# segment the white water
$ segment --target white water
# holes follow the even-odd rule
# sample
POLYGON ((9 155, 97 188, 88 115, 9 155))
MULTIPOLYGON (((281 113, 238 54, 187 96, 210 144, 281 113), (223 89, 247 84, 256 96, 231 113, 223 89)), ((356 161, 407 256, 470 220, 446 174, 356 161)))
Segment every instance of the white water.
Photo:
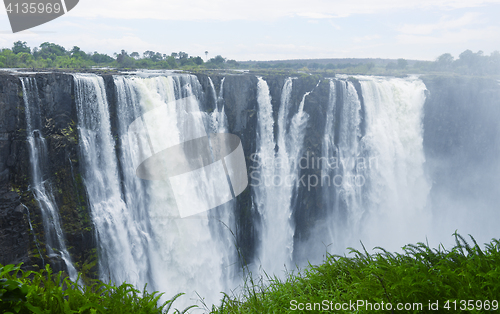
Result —
POLYGON ((424 161, 422 117, 425 98, 425 85, 416 78, 401 79, 397 78, 357 77, 360 82, 364 103, 364 121, 366 134, 362 134, 363 117, 360 98, 352 82, 344 79, 330 81, 330 96, 322 148, 323 156, 331 164, 324 164, 322 175, 327 175, 335 179, 331 186, 323 186, 323 201, 327 211, 324 223, 319 225, 314 235, 305 246, 316 247, 312 250, 318 256, 326 251, 342 255, 347 247, 360 247, 360 240, 370 249, 377 245, 389 250, 398 250, 404 245, 413 241, 422 241, 429 232, 430 215, 426 208, 426 202, 430 187, 424 175, 423 168, 424 161), (335 84, 340 85, 342 97, 337 97, 335 84), (336 137, 339 143, 333 142, 336 137))
POLYGON ((41 110, 38 98, 38 90, 35 78, 22 77, 21 80, 23 92, 23 98, 25 106, 26 128, 29 151, 30 162, 31 182, 30 188, 41 210, 45 235, 46 253, 51 258, 58 258, 62 259, 67 268, 68 274, 71 280, 75 281, 78 275, 65 244, 65 240, 60 221, 59 210, 55 202, 49 181, 44 179, 44 175, 46 175, 46 168, 48 160, 47 145, 46 141, 41 132, 42 124, 40 113, 41 110))
POLYGON ((224 100, 223 97, 223 89, 225 77, 221 80, 219 95, 217 95, 212 79, 209 76, 208 78, 214 97, 213 102, 214 100, 215 108, 211 114, 211 118, 212 118, 210 131, 213 133, 228 133, 227 124, 227 118, 225 114, 224 100))
MULTIPOLYGON (((145 138, 141 143, 135 138, 128 137, 127 131, 130 123, 154 108, 164 108, 163 123, 148 129, 150 141, 161 146, 173 142, 181 142, 193 132, 197 134, 203 131, 212 119, 206 114, 199 114, 195 124, 186 119, 186 112, 200 112, 197 100, 177 101, 192 95, 201 95, 201 87, 195 77, 186 75, 178 76, 140 78, 118 76, 114 78, 117 89, 117 135, 119 147, 115 150, 103 79, 94 75, 75 75, 77 109, 79 118, 80 146, 84 168, 83 176, 99 240, 100 252, 100 268, 102 279, 120 283, 125 281, 141 288, 147 283, 148 290, 166 292, 163 301, 182 291, 187 294, 176 301, 173 306, 180 309, 198 302, 200 295, 207 304, 218 303, 222 296, 221 291, 230 291, 234 275, 233 266, 237 261, 233 238, 231 234, 233 201, 214 209, 181 220, 168 180, 146 181, 138 178, 135 173, 134 160, 141 160, 140 156, 148 156, 152 154, 145 138)), ((225 129, 224 118, 216 131, 225 129)))
POLYGON ((356 182, 359 168, 356 162, 357 158, 363 156, 360 145, 361 129, 360 131, 361 115, 360 117, 361 104, 358 94, 352 82, 342 80, 338 82, 341 86, 343 92, 342 97, 343 106, 337 128, 338 132, 337 156, 339 171, 335 173, 340 176, 334 177, 332 186, 335 187, 336 202, 337 207, 332 207, 333 211, 331 213, 338 219, 336 227, 341 240, 341 249, 345 249, 347 243, 353 242, 358 237, 362 217, 366 209, 362 203, 362 187, 361 182, 356 182))
POLYGON ((413 77, 403 79, 399 78, 359 77, 366 108, 366 134, 362 144, 365 150, 369 152, 371 156, 376 158, 376 162, 368 169, 371 183, 367 197, 369 201, 367 208, 367 219, 364 223, 362 233, 368 244, 377 245, 383 245, 387 242, 386 250, 396 250, 408 243, 415 243, 423 240, 429 232, 431 217, 426 207, 427 197, 430 190, 430 184, 424 174, 423 166, 425 161, 423 146, 423 108, 426 88, 422 81, 417 78, 413 77))
POLYGON ((254 159, 254 164, 251 169, 251 176, 258 179, 253 181, 254 195, 254 204, 262 218, 260 246, 258 254, 260 266, 264 272, 271 276, 283 277, 284 271, 293 269, 293 265, 294 235, 295 227, 292 215, 293 202, 298 188, 298 177, 299 173, 298 162, 302 153, 305 130, 309 115, 303 111, 305 99, 309 92, 304 95, 297 111, 289 123, 287 119, 291 105, 292 78, 288 78, 285 82, 282 91, 280 107, 278 112, 277 139, 274 139, 274 124, 270 92, 266 81, 258 77, 258 106, 257 155, 254 159))
MULTIPOLYGON (((304 110, 305 101, 311 92, 304 93, 299 104, 293 104, 291 98, 293 79, 285 80, 275 123, 269 87, 264 79, 258 77, 257 94, 256 155, 249 160, 253 204, 260 215, 255 266, 268 274, 283 277, 284 271, 293 269, 296 262, 293 257, 299 247, 300 261, 317 259, 326 251, 343 254, 347 246, 357 246, 361 239, 368 248, 379 245, 394 251, 410 241, 422 241, 429 216, 425 208, 429 186, 423 174, 422 107, 425 99, 423 82, 414 78, 401 79, 391 78, 359 77, 365 108, 352 81, 345 79, 332 80, 321 157, 338 159, 338 168, 326 170, 325 175, 340 176, 340 185, 327 187, 322 184, 323 219, 310 229, 312 236, 303 243, 294 243, 295 226, 293 211, 299 190, 306 188, 299 185, 299 159, 306 154, 303 147, 309 116, 304 110), (365 180, 357 186, 351 178, 361 177, 365 180)), ((148 129, 150 141, 161 147, 184 140, 202 132, 228 132, 222 80, 219 94, 210 80, 215 108, 210 114, 200 113, 195 121, 186 119, 186 113, 198 112, 204 95, 196 77, 188 75, 154 76, 148 78, 115 76, 117 102, 116 131, 111 132, 110 116, 103 79, 94 75, 75 75, 76 99, 83 176, 97 233, 100 253, 100 268, 102 279, 120 283, 125 281, 141 288, 148 282, 148 290, 165 292, 165 300, 180 292, 188 293, 173 305, 179 308, 198 302, 198 294, 205 299, 206 304, 219 303, 222 291, 228 292, 237 286, 238 260, 233 233, 236 229, 234 200, 212 210, 181 220, 168 179, 147 182, 136 177, 134 161, 153 154, 146 139, 128 138, 128 125, 149 111, 163 107, 162 122, 148 129), (179 99, 195 95, 195 100, 183 101, 179 99)))

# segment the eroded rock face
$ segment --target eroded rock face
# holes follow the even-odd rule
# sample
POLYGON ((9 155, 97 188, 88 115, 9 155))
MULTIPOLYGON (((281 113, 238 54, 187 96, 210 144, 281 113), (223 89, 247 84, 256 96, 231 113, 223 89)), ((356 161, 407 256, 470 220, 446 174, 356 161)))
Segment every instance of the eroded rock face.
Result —
MULTIPOLYGON (((21 82, 16 75, 0 75, 0 138, 0 207, 2 219, 0 234, 0 263, 15 263, 24 262, 25 266, 42 267, 44 263, 50 262, 56 270, 63 270, 63 262, 46 257, 44 238, 44 231, 40 209, 30 190, 31 181, 29 151, 27 142, 25 108, 21 82), (33 229, 29 227, 28 210, 33 229), (34 242, 35 237, 40 243, 34 242)), ((48 162, 44 179, 50 187, 61 216, 63 231, 66 236, 70 252, 77 263, 88 261, 93 251, 94 246, 92 226, 86 205, 85 192, 79 175, 77 147, 76 115, 73 92, 73 79, 71 75, 56 73, 28 75, 35 78, 38 91, 37 100, 40 104, 41 133, 46 138, 48 149, 48 162)))
POLYGON ((29 227, 25 218, 25 209, 20 203, 20 196, 15 192, 2 189, 0 192, 0 245, 1 249, 0 260, 0 264, 17 263, 29 263, 29 256, 28 252, 30 239, 29 238, 29 227))
POLYGON ((10 75, 4 75, 0 74, 0 253, 0 263, 4 264, 9 263, 13 263, 28 262, 29 240, 29 227, 24 215, 24 207, 21 207, 20 194, 13 190, 12 182, 15 176, 14 169, 19 160, 17 153, 19 149, 18 132, 21 127, 20 118, 22 103, 22 98, 19 93, 20 92, 17 78, 10 75))
MULTIPOLYGON (((490 158, 500 153, 498 120, 500 116, 500 90, 495 80, 485 79, 446 77, 422 77, 430 93, 425 105, 424 134, 424 147, 429 166, 435 160, 433 166, 428 169, 431 176, 437 180, 433 189, 446 189, 466 194, 472 183, 484 185, 483 196, 491 202, 495 201, 495 185, 489 184, 496 179, 488 176, 469 182, 468 186, 456 185, 462 170, 472 176, 476 168, 463 168, 467 164, 479 166, 483 170, 493 166, 495 171, 500 168, 498 161, 490 158)), ((45 255, 44 232, 40 209, 30 190, 30 164, 26 133, 25 111, 21 83, 17 75, 0 74, 0 263, 23 263, 31 267, 42 266, 44 262, 51 262, 56 269, 63 269, 62 261, 52 260, 45 255), (34 231, 29 230, 28 210, 34 231), (39 242, 36 247, 35 236, 39 242)), ((41 73, 26 75, 36 79, 41 110, 42 132, 48 144, 48 167, 44 178, 49 184, 59 209, 68 249, 78 269, 85 263, 89 264, 97 259, 95 234, 80 171, 76 109, 74 99, 74 81, 72 75, 60 73, 41 73)), ((196 74, 204 92, 202 110, 209 112, 215 109, 214 97, 219 95, 224 77, 222 94, 230 132, 241 138, 246 158, 256 152, 257 113, 259 109, 257 98, 257 77, 253 75, 209 75, 218 95, 214 95, 207 74, 196 74)), ((305 76, 293 80, 289 114, 295 114, 305 92, 311 92, 305 100, 304 110, 309 116, 303 148, 313 158, 320 156, 330 89, 329 80, 316 76, 305 76)), ((248 260, 252 260, 258 241, 258 215, 252 205, 252 189, 247 189, 237 197, 235 215, 238 228, 235 233, 242 254, 248 260)), ((310 190, 299 189, 294 209, 296 227, 295 238, 307 238, 307 233, 324 214, 320 189, 310 190)), ((268 84, 272 99, 273 117, 276 122, 282 95, 282 89, 288 76, 282 75, 262 75, 268 84)), ((110 112, 112 131, 116 136, 116 90, 112 75, 103 75, 110 112)), ((299 176, 320 175, 319 169, 302 169, 299 176)), ((362 99, 359 83, 352 81, 356 88, 362 99)), ((95 266, 90 272, 98 273, 95 266)), ((247 167, 252 164, 247 159, 247 167)))

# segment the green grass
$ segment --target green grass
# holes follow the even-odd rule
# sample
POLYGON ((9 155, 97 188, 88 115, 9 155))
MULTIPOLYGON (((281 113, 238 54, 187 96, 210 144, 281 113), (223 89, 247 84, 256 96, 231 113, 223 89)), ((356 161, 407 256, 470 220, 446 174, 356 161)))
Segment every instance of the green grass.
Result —
MULTIPOLYGON (((500 297, 500 240, 494 239, 482 250, 471 235, 471 245, 461 236, 455 232, 456 245, 448 251, 442 246, 432 249, 424 243, 412 244, 403 247, 402 253, 391 253, 377 247, 377 253, 369 254, 366 250, 362 252, 351 248, 349 256, 329 255, 324 263, 318 266, 310 266, 301 272, 289 275, 287 279, 267 278, 267 285, 261 281, 257 283, 249 276, 241 295, 224 295, 219 306, 213 306, 210 313, 293 313, 308 312, 363 313, 380 312, 391 313, 387 306, 391 304, 394 313, 471 313, 498 312, 500 297), (398 304, 409 307, 398 311, 398 304), (375 311, 382 306, 383 311, 375 311)), ((90 285, 78 286, 61 273, 53 274, 49 267, 39 272, 22 271, 19 265, 0 265, 0 313, 138 313, 168 313, 179 294, 163 304, 159 303, 162 293, 141 291, 128 284, 118 286, 106 284, 96 280, 90 285)), ((183 313, 194 307, 192 306, 181 312, 175 309, 174 313, 183 313)))
MULTIPOLYGON (((0 313, 18 313, 55 314, 62 313, 66 314, 75 313, 93 314, 102 313, 120 314, 125 313, 143 314, 150 313, 168 313, 173 303, 181 294, 176 295, 172 299, 161 304, 159 301, 162 295, 158 292, 148 293, 145 287, 142 293, 131 285, 125 283, 119 286, 103 283, 97 280, 90 285, 80 286, 72 282, 68 277, 64 277, 62 271, 54 275, 49 266, 39 272, 27 271, 22 271, 19 265, 0 265, 0 313)), ((175 309, 175 313, 185 313, 189 308, 181 312, 175 309)))
POLYGON ((243 294, 236 296, 225 295, 220 306, 212 308, 212 313, 290 313, 304 312, 309 305, 312 314, 326 310, 337 313, 361 313, 380 312, 391 313, 387 308, 387 302, 392 305, 394 312, 409 313, 482 313, 499 309, 500 293, 500 240, 493 239, 482 251, 472 236, 473 247, 462 237, 455 233, 456 246, 448 250, 441 246, 436 250, 423 243, 405 246, 402 253, 390 253, 381 248, 373 255, 350 248, 350 257, 330 255, 322 265, 309 267, 299 274, 289 275, 287 279, 268 278, 269 284, 255 284, 251 279, 247 280, 243 294), (358 307, 351 307, 350 303, 362 302, 366 302, 358 307), (374 311, 383 303, 385 311, 374 311), (402 303, 403 311, 396 308, 398 303, 402 303), (365 303, 372 303, 372 308, 365 303), (411 309, 404 310, 405 305, 411 309), (345 303, 344 310, 340 307, 345 303))

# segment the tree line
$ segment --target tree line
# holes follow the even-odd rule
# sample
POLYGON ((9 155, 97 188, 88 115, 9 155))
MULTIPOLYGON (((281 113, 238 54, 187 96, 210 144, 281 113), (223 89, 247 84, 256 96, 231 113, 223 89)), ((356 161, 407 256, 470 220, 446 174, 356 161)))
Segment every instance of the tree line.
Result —
POLYGON ((309 62, 304 61, 300 62, 289 61, 245 62, 241 63, 246 68, 250 68, 276 70, 282 70, 289 69, 299 71, 335 73, 356 74, 385 74, 394 75, 412 73, 440 73, 444 72, 461 74, 466 75, 500 75, 500 51, 495 51, 486 56, 482 50, 475 53, 470 50, 466 50, 459 55, 456 60, 450 53, 443 54, 433 61, 410 61, 402 58, 382 64, 376 64, 368 59, 362 59, 357 63, 349 62, 345 63, 323 62, 312 60, 309 62))
MULTIPOLYGON (((137 51, 129 53, 124 50, 111 56, 96 52, 91 53, 85 52, 75 45, 70 51, 58 44, 46 42, 32 49, 25 42, 16 41, 11 48, 0 49, 0 67, 13 68, 82 68, 105 67, 133 69, 137 68, 152 69, 183 69, 187 70, 208 69, 236 69, 241 68, 255 70, 299 71, 354 74, 393 74, 418 73, 449 72, 467 75, 500 75, 500 51, 494 51, 489 56, 480 51, 475 53, 470 50, 463 51, 456 60, 450 53, 443 54, 434 61, 412 61, 411 63, 404 59, 398 59, 382 65, 371 62, 347 63, 337 63, 319 62, 312 60, 308 62, 279 61, 273 62, 244 62, 240 63, 234 60, 228 60, 220 55, 205 61, 201 56, 191 56, 181 51, 168 54, 148 50, 142 53, 142 57, 137 51)), ((208 50, 204 54, 208 57, 208 50)))
POLYGON ((500 75, 500 51, 494 51, 488 56, 481 50, 475 53, 470 50, 465 50, 456 59, 449 53, 442 54, 435 61, 431 62, 419 61, 413 66, 424 71, 429 71, 452 72, 467 75, 500 75))
POLYGON ((5 48, 0 50, 0 67, 7 68, 81 68, 104 67, 127 68, 167 69, 228 68, 238 67, 240 65, 234 60, 228 60, 220 55, 205 61, 199 56, 190 56, 185 52, 173 52, 169 55, 158 52, 150 51, 146 51, 141 55, 137 52, 128 53, 124 50, 111 56, 97 52, 89 53, 85 52, 75 45, 70 51, 55 43, 44 42, 38 47, 30 48, 26 42, 18 41, 14 43, 12 48, 5 48))

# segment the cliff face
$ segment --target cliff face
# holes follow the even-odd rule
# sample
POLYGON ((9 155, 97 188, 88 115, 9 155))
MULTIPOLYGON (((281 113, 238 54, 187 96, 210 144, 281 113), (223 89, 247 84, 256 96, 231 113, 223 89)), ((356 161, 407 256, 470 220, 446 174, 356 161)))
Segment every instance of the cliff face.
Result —
POLYGON ((19 84, 18 80, 14 77, 9 75, 0 75, 0 245, 2 253, 0 256, 0 263, 27 262, 30 239, 29 236, 29 227, 24 215, 25 211, 21 205, 20 196, 13 188, 11 183, 15 177, 14 170, 19 162, 18 153, 21 142, 19 133, 20 125, 20 116, 22 112, 23 103, 20 95, 19 84))
MULTIPOLYGON (((68 241, 69 250, 77 262, 88 262, 93 248, 93 234, 91 220, 86 207, 85 192, 79 175, 77 149, 76 115, 73 92, 73 79, 71 75, 48 73, 31 75, 36 78, 38 92, 37 96, 41 110, 35 114, 40 115, 42 126, 41 132, 47 141, 48 151, 48 163, 43 179, 51 189, 60 213, 63 230, 68 241)), ((22 87, 19 77, 3 74, 0 79, 4 91, 0 97, 0 115, 3 117, 1 127, 2 134, 7 134, 3 137, 0 164, 2 171, 2 191, 0 197, 5 200, 2 204, 2 222, 9 224, 13 227, 1 229, 0 243, 11 244, 3 246, 0 263, 12 263, 23 262, 27 265, 41 266, 48 261, 57 269, 64 269, 61 260, 52 260, 46 256, 44 241, 44 231, 40 209, 30 190, 31 178, 29 153, 26 138, 26 121, 22 87), (29 229, 28 210, 33 229, 29 229)))
MULTIPOLYGON (((74 80, 70 74, 42 73, 33 75, 21 75, 35 78, 38 90, 37 96, 41 109, 39 113, 42 123, 41 132, 47 141, 49 162, 43 179, 48 183, 60 212, 61 224, 66 238, 68 250, 78 270, 82 270, 84 263, 91 274, 96 272, 95 264, 97 260, 95 234, 87 202, 87 197, 80 173, 78 148, 77 116, 75 111, 74 80)), ((26 121, 21 81, 16 75, 4 74, 0 76, 0 191, 0 264, 24 262, 25 266, 41 267, 49 261, 56 270, 64 270, 64 265, 61 260, 48 257, 45 250, 44 231, 40 209, 30 190, 31 177, 29 152, 26 137, 26 121), (29 223, 31 219, 32 231, 29 223)), ((255 131, 257 106, 256 89, 256 78, 252 76, 227 76, 224 83, 223 97, 230 105, 226 109, 230 131, 242 139, 245 153, 249 155, 255 151, 255 131)), ((235 233, 250 257, 254 245, 254 227, 251 223, 252 208, 249 190, 238 196, 236 218, 240 227, 235 233)), ((110 108, 112 131, 116 129, 116 93, 112 75, 104 75, 107 98, 110 108)), ((198 75, 206 99, 201 100, 202 110, 210 112, 215 109, 214 96, 207 76, 198 75)), ((218 94, 220 91, 222 76, 211 77, 218 94)))
MULTIPOLYGON (((443 191, 466 194, 472 189, 492 204, 499 199, 494 173, 500 173, 500 163, 495 158, 500 152, 500 128, 498 123, 500 116, 500 89, 497 82, 490 79, 430 77, 422 77, 430 93, 425 105, 424 140, 428 174, 434 181, 432 196, 436 198, 443 191), (473 179, 460 184, 453 184, 465 175, 473 179), (473 176, 479 172, 485 175, 473 176)), ((95 273, 97 260, 95 234, 80 171, 74 79, 70 74, 43 73, 26 75, 36 78, 43 134, 48 144, 48 166, 44 179, 50 186, 61 216, 62 227, 66 237, 68 249, 78 270, 86 269, 95 273)), ((30 189, 31 178, 29 153, 26 138, 26 120, 21 82, 16 75, 0 74, 0 264, 24 262, 28 266, 37 267, 49 262, 57 269, 65 269, 60 260, 46 256, 41 211, 30 189)), ((257 78, 252 75, 214 75, 210 77, 215 88, 215 95, 207 75, 197 74, 205 98, 202 102, 202 109, 210 113, 216 106, 216 97, 222 92, 230 132, 241 138, 248 166, 252 164, 249 159, 256 149, 258 103, 257 98, 257 78)), ((320 157, 330 92, 330 80, 313 76, 305 76, 293 80, 290 114, 296 112, 305 93, 311 92, 305 99, 304 110, 309 117, 304 139, 303 150, 308 152, 311 158, 320 157)), ((326 215, 320 188, 311 189, 300 188, 293 202, 296 240, 309 237, 308 232, 326 215)), ((252 260, 258 237, 259 219, 252 204, 252 190, 247 188, 236 200, 237 241, 246 259, 252 260)), ((262 77, 267 81, 272 99, 274 122, 277 118, 286 76, 271 75, 262 77)), ((116 92, 112 75, 103 75, 109 105, 112 130, 116 130, 116 92)), ((299 177, 313 175, 321 177, 320 169, 309 168, 300 170, 299 177)), ((360 97, 363 118, 363 102, 360 84, 351 79, 360 97)), ((342 96, 337 86, 337 98, 342 96)), ((273 133, 277 133, 276 122, 273 133)))

